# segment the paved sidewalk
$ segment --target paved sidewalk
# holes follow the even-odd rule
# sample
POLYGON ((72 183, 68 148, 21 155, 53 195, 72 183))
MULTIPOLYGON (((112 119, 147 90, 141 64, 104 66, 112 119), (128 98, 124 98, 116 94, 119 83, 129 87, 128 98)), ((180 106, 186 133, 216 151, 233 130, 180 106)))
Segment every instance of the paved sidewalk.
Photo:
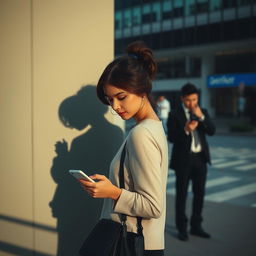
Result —
POLYGON ((248 125, 249 123, 249 122, 248 118, 242 118, 230 117, 228 118, 213 118, 213 121, 216 126, 216 134, 221 135, 226 135, 226 134, 230 135, 234 135, 245 136, 250 135, 256 136, 256 126, 254 126, 254 130, 253 131, 243 132, 232 132, 230 131, 230 127, 234 125, 248 125))
MULTIPOLYGON (((176 231, 174 221, 174 196, 167 196, 167 219, 165 236, 166 244, 165 256, 256 256, 256 208, 236 206, 226 203, 219 203, 205 202, 204 211, 204 220, 203 225, 206 231, 212 235, 212 239, 205 239, 190 235, 189 237, 189 241, 185 242, 181 241, 176 238, 176 231)), ((188 206, 187 212, 190 213, 191 198, 188 198, 187 206, 188 206)))

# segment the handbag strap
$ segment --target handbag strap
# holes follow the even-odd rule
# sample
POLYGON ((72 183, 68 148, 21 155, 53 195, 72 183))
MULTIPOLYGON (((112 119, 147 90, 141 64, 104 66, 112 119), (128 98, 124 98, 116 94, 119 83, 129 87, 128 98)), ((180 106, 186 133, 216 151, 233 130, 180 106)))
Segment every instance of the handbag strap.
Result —
MULTIPOLYGON (((121 155, 119 170, 119 180, 120 188, 125 188, 124 181, 124 163, 126 152, 126 142, 125 142, 121 155)), ((136 217, 137 219, 137 233, 140 235, 142 235, 143 228, 142 225, 142 217, 136 217)), ((121 214, 121 220, 124 224, 126 222, 127 216, 125 214, 121 214)))

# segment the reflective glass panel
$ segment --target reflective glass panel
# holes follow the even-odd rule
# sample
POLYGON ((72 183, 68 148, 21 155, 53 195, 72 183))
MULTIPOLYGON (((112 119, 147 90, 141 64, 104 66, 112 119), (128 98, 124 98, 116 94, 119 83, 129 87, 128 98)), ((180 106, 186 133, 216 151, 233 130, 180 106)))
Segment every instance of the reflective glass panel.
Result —
POLYGON ((132 24, 135 26, 141 24, 141 11, 140 7, 135 7, 137 8, 133 8, 132 14, 133 16, 132 20, 132 24))
POLYGON ((217 11, 221 9, 221 0, 209 0, 210 7, 210 11, 217 11))
POLYGON ((131 15, 131 11, 130 9, 126 9, 124 12, 124 28, 130 28, 132 24, 131 15))
POLYGON ((119 11, 115 13, 115 29, 121 29, 122 27, 122 13, 119 11))

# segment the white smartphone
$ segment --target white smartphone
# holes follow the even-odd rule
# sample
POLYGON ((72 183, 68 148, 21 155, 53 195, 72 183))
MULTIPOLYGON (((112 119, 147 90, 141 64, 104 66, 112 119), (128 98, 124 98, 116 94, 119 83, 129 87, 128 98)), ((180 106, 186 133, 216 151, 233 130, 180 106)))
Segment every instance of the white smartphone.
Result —
POLYGON ((80 170, 69 170, 69 173, 75 177, 77 179, 84 179, 91 182, 95 183, 96 182, 92 179, 82 171, 80 170))

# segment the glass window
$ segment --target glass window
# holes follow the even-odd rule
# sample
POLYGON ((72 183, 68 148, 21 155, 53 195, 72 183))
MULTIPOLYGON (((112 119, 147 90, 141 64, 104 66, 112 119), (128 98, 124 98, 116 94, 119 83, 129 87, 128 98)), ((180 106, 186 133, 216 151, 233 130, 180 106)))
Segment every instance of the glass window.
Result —
POLYGON ((189 0, 185 1, 185 15, 187 16, 192 15, 196 12, 194 12, 195 6, 196 1, 194 0, 189 0))
POLYGON ((133 6, 138 5, 142 4, 141 3, 141 0, 131 0, 133 6))
POLYGON ((154 3, 152 7, 152 10, 154 14, 155 18, 156 19, 152 21, 161 21, 161 6, 159 2, 158 3, 154 3))
POLYGON ((210 7, 210 11, 216 11, 221 9, 221 0, 209 0, 210 7))
POLYGON ((238 0, 238 5, 249 5, 252 4, 250 3, 254 1, 248 0, 238 0))
POLYGON ((163 9, 162 18, 163 20, 172 18, 172 8, 171 1, 169 0, 166 1, 166 0, 163 2, 163 9))
POLYGON ((130 9, 126 9, 124 12, 124 28, 130 28, 132 24, 131 14, 131 10, 130 9))
POLYGON ((158 79, 165 79, 176 78, 195 77, 200 77, 201 73, 201 59, 198 57, 190 57, 189 60, 189 68, 190 69, 186 70, 186 59, 187 58, 183 57, 181 58, 177 58, 171 59, 167 58, 159 59, 157 60, 158 66, 157 80, 158 79))
POLYGON ((163 3, 163 12, 170 11, 172 6, 171 7, 171 3, 170 0, 164 0, 163 3))
POLYGON ((119 0, 115 0, 115 9, 118 10, 122 8, 122 2, 119 0))
POLYGON ((173 16, 176 17, 180 17, 184 15, 184 11, 183 0, 173 0, 173 16))
POLYGON ((189 1, 186 1, 186 3, 188 2, 188 5, 186 7, 186 15, 192 15, 198 13, 204 13, 208 12, 209 6, 208 0, 196 0, 198 1, 193 0, 189 0, 189 1))
POLYGON ((222 2, 222 4, 223 8, 227 8, 236 7, 236 1, 238 0, 226 0, 222 2))
POLYGON ((141 23, 141 11, 140 7, 135 7, 134 9, 133 7, 132 15, 133 13, 132 24, 135 26, 140 25, 141 23))
POLYGON ((208 12, 209 6, 208 0, 197 0, 197 8, 196 12, 199 13, 204 13, 208 12))
POLYGON ((248 52, 234 53, 229 53, 227 52, 216 56, 215 59, 215 73, 219 74, 228 73, 251 73, 256 72, 256 49, 250 49, 252 50, 248 50, 248 52))
POLYGON ((127 9, 125 8, 130 8, 131 7, 133 3, 132 2, 134 1, 130 0, 122 1, 118 0, 121 2, 123 10, 124 8, 127 9))
POLYGON ((197 57, 191 57, 190 60, 190 68, 189 73, 188 75, 192 77, 200 77, 201 75, 201 59, 197 57))
POLYGON ((184 77, 185 73, 185 58, 178 59, 174 59, 170 60, 169 58, 165 58, 157 60, 158 66, 157 79, 162 79, 177 78, 184 77))
POLYGON ((118 30, 122 28, 122 13, 119 11, 115 13, 115 29, 118 30))
POLYGON ((144 6, 143 4, 142 15, 142 23, 150 23, 151 21, 151 6, 149 4, 145 4, 144 6))
POLYGON ((183 0, 174 0, 172 1, 173 3, 174 8, 178 8, 183 6, 183 0))
POLYGON ((147 14, 150 13, 151 9, 151 8, 150 4, 144 4, 143 7, 143 14, 147 14))

